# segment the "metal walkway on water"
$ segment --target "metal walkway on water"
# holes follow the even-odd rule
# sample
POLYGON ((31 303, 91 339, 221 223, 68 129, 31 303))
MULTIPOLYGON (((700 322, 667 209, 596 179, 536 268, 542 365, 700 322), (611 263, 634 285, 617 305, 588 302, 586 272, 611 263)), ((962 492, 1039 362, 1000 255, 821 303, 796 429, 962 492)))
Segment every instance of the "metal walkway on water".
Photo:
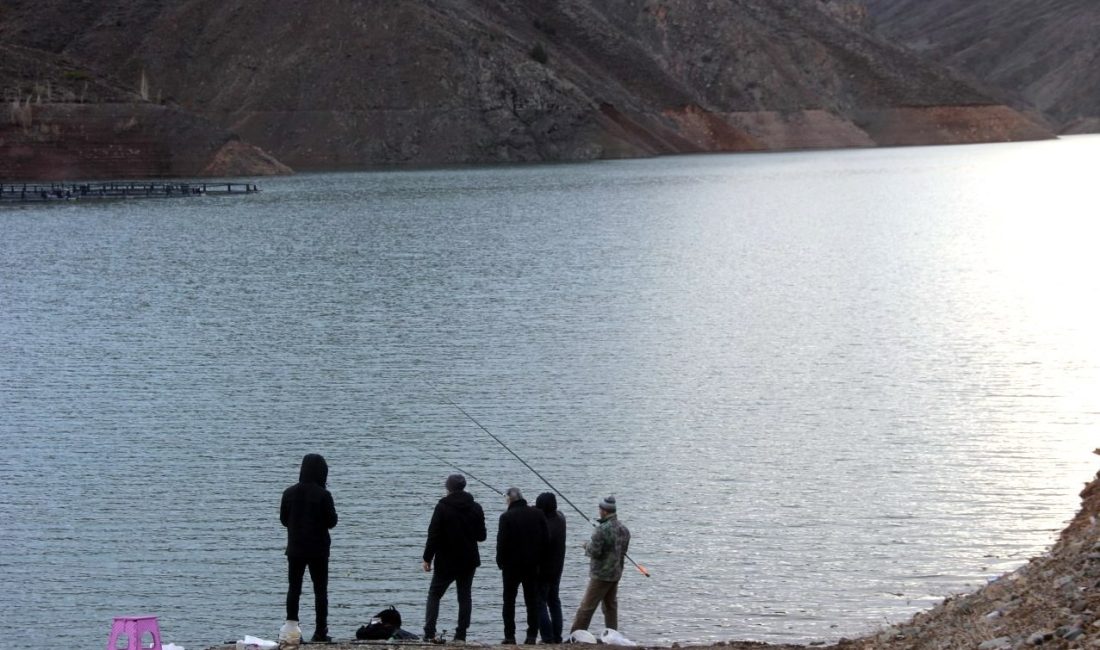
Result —
POLYGON ((142 183, 138 182, 100 182, 92 183, 0 183, 0 202, 31 202, 88 199, 149 198, 161 198, 210 195, 239 195, 256 193, 260 191, 257 185, 251 183, 167 182, 142 183))

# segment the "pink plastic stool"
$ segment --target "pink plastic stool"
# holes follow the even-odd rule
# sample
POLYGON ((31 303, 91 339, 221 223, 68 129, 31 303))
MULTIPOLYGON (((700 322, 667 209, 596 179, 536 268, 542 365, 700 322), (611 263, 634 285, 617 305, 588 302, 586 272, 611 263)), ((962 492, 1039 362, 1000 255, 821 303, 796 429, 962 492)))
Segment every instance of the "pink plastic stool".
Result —
POLYGON ((127 640, 126 650, 162 650, 160 634, 156 616, 126 616, 114 618, 106 650, 118 650, 117 644, 120 637, 125 636, 127 640), (152 646, 142 646, 142 640, 146 633, 150 634, 152 638, 152 646))

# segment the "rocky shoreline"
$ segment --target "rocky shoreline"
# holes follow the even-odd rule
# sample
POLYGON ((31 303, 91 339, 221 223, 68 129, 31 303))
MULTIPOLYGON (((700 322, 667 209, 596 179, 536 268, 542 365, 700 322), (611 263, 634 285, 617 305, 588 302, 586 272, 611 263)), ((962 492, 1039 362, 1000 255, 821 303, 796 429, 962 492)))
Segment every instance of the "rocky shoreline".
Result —
MULTIPOLYGON (((1100 648, 1100 476, 1099 472, 1081 493, 1082 506, 1050 551, 1014 571, 1001 576, 975 592, 950 598, 906 622, 858 639, 842 639, 833 645, 819 644, 802 645, 731 641, 689 647, 701 650, 951 650, 959 649, 1010 650, 1031 647, 1050 649, 1100 648)), ((338 650, 366 647, 434 647, 426 644, 371 642, 331 643, 323 647, 338 650)), ((234 645, 218 645, 206 650, 234 650, 234 645)), ((1093 452, 1100 456, 1100 447, 1093 452)))

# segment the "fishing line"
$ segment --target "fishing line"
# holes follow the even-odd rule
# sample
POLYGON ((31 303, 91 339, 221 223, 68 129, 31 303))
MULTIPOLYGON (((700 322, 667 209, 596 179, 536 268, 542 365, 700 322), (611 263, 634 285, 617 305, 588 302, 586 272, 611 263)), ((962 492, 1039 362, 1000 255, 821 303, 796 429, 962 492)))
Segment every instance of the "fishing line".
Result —
MULTIPOLYGON (((539 478, 589 523, 594 526, 598 525, 570 500, 547 479, 499 438, 460 406, 452 400, 440 389, 426 379, 421 379, 430 387, 445 401, 459 411, 499 444, 521 463, 539 478)), ((650 574, 647 569, 633 560, 628 554, 623 554, 638 570, 643 575, 648 578, 650 574)))
POLYGON ((422 449, 402 440, 395 440, 384 435, 368 431, 367 434, 383 441, 408 447, 412 450, 430 457, 451 468, 471 478, 501 496, 506 495, 502 491, 464 469, 431 452, 422 449))

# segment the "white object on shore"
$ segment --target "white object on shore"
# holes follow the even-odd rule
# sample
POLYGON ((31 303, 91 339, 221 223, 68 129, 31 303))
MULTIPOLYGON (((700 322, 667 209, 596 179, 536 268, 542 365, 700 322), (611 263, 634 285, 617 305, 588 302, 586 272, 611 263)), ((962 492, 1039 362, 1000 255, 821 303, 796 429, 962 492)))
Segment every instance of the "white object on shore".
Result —
POLYGON ((277 642, 249 635, 245 635, 244 639, 236 641, 236 650, 259 650, 275 648, 278 646, 277 642))
POLYGON ((298 621, 287 619, 279 631, 278 641, 294 645, 299 644, 302 636, 298 621))
POLYGON ((614 629, 605 629, 600 638, 600 641, 605 644, 620 646, 637 646, 635 642, 631 641, 614 629))
POLYGON ((596 637, 586 630, 576 630, 569 635, 569 640, 574 643, 593 644, 597 643, 596 637))
POLYGON ((173 643, 169 643, 162 646, 162 650, 185 650, 184 646, 180 646, 173 643))

